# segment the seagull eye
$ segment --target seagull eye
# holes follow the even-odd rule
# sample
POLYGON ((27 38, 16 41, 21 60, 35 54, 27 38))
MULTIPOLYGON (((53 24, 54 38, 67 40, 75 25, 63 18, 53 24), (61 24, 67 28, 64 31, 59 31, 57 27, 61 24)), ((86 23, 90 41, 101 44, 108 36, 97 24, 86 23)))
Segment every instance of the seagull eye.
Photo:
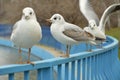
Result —
POLYGON ((55 16, 54 20, 58 19, 56 18, 55 16))
POLYGON ((30 12, 30 15, 32 15, 32 12, 30 12))

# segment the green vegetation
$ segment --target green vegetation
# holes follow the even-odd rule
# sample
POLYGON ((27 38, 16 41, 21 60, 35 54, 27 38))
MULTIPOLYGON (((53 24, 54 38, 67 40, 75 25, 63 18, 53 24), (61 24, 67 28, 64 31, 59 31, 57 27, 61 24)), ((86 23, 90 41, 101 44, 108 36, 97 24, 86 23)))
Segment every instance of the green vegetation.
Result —
POLYGON ((119 49, 119 60, 120 58, 120 47, 119 49))
MULTIPOLYGON (((106 34, 114 37, 120 41, 120 27, 118 28, 111 28, 110 30, 106 31, 106 34)), ((119 59, 120 57, 120 47, 119 48, 119 59)), ((119 45, 120 46, 120 42, 119 45)))

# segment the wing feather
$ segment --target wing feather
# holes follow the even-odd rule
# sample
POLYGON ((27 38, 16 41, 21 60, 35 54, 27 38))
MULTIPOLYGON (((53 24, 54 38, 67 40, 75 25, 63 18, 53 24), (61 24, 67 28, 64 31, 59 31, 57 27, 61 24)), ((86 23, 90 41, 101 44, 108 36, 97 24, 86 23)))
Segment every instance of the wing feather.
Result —
POLYGON ((68 29, 64 31, 63 30, 63 34, 77 41, 86 41, 94 38, 94 36, 89 33, 86 32, 82 30, 83 31, 72 29, 68 29))
POLYGON ((87 20, 89 22, 91 20, 95 20, 97 25, 99 25, 99 19, 97 15, 93 9, 93 8, 89 1, 87 0, 80 0, 79 3, 80 10, 84 16, 87 20))

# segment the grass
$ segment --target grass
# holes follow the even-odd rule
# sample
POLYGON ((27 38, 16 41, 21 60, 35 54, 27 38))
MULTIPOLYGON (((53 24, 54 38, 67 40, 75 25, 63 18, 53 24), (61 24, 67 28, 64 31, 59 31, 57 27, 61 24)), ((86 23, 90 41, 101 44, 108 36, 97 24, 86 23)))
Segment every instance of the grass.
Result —
MULTIPOLYGON (((106 34, 114 37, 120 41, 120 27, 116 28, 111 28, 111 29, 106 31, 106 34)), ((118 55, 120 60, 120 47, 119 48, 119 54, 118 55)), ((119 45, 120 46, 120 42, 119 45)))

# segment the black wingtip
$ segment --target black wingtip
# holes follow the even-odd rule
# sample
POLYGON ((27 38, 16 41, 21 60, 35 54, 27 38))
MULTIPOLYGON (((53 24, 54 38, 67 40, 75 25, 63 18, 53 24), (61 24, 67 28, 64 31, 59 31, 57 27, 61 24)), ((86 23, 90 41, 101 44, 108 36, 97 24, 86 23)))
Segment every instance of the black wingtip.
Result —
POLYGON ((115 7, 114 11, 120 10, 120 5, 119 5, 115 7))
POLYGON ((116 7, 112 10, 112 12, 116 12, 116 11, 120 10, 120 4, 115 4, 117 5, 113 5, 116 7))

